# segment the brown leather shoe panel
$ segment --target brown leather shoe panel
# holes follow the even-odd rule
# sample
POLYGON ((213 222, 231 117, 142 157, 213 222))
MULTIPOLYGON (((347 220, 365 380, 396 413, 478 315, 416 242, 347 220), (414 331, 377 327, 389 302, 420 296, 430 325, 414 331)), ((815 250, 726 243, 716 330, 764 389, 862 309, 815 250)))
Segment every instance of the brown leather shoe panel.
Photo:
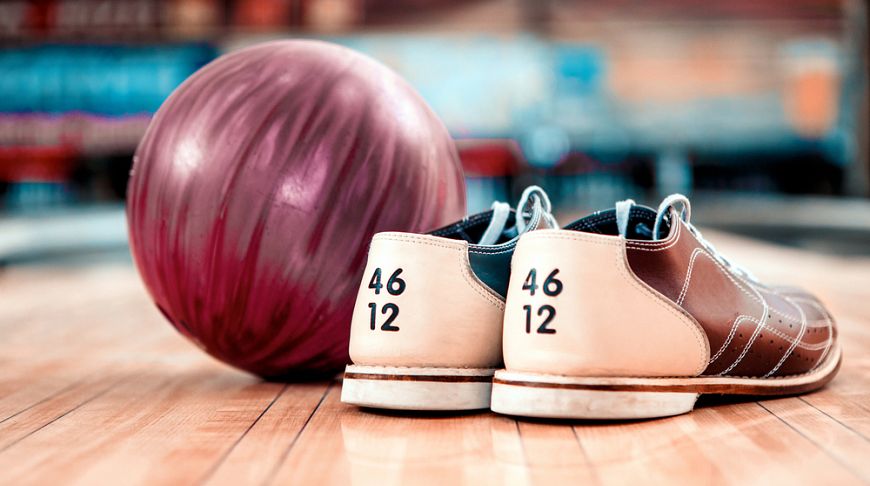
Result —
POLYGON ((827 354, 826 350, 807 351, 803 349, 797 348, 785 361, 782 365, 772 376, 785 376, 805 373, 814 368, 817 363, 827 354))
POLYGON ((793 351, 783 362, 772 376, 783 376, 802 373, 813 367, 825 357, 830 350, 831 345, 836 338, 836 327, 830 315, 817 298, 802 291, 790 289, 784 292, 770 289, 784 296, 795 308, 796 312, 802 316, 800 328, 795 322, 790 329, 797 329, 794 335, 795 339, 790 340, 789 344, 795 343, 793 351))
POLYGON ((745 349, 745 356, 740 360, 732 360, 728 367, 723 370, 717 370, 717 374, 723 374, 729 376, 763 376, 778 367, 781 360, 791 348, 791 341, 772 333, 766 328, 762 328, 756 333, 756 326, 753 322, 750 327, 745 330, 747 341, 740 349, 741 354, 745 349))
POLYGON ((703 375, 718 375, 723 372, 740 359, 740 355, 749 342, 753 332, 757 325, 752 317, 746 316, 737 320, 735 325, 732 326, 733 332, 729 333, 725 343, 712 354, 710 363, 704 372, 703 375))
MULTIPOLYGON (((746 329, 754 328, 755 324, 752 320, 761 314, 763 309, 762 305, 750 299, 746 293, 732 291, 734 285, 725 272, 721 270, 705 251, 695 251, 690 273, 685 277, 684 289, 682 301, 678 299, 676 303, 680 305, 693 316, 703 316, 707 324, 702 324, 709 340, 711 352, 711 363, 718 372, 727 368, 739 355, 723 353, 727 348, 732 347, 746 335, 746 329)), ((712 370, 708 367, 707 374, 712 370)))
POLYGON ((626 251, 630 266, 640 279, 675 303, 682 289, 683 278, 686 274, 692 252, 697 244, 686 229, 681 226, 674 226, 669 236, 663 240, 655 242, 643 242, 631 240, 626 242, 626 251), (684 237, 688 234, 689 238, 684 237))
POLYGON ((640 279, 689 312, 702 326, 710 343, 711 360, 704 375, 749 376, 781 376, 805 373, 813 368, 824 358, 836 336, 836 329, 830 314, 815 297, 799 289, 788 287, 765 287, 735 275, 715 259, 697 240, 687 227, 681 223, 674 225, 667 239, 655 242, 628 241, 626 247, 627 258, 631 268, 640 279))

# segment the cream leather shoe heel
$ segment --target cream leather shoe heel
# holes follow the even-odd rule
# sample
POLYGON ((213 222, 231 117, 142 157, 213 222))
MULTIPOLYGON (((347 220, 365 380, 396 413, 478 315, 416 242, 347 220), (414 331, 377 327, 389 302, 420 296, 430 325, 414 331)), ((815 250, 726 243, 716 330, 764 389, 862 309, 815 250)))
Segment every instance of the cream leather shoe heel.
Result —
POLYGON ((503 363, 501 340, 505 297, 510 271, 510 261, 519 235, 535 229, 555 227, 547 197, 539 188, 533 186, 525 191, 516 213, 505 203, 496 203, 490 211, 470 216, 462 221, 427 234, 389 232, 376 234, 373 239, 351 322, 350 357, 354 364, 347 366, 343 384, 342 401, 360 406, 410 410, 459 410, 489 408, 492 375, 503 363))
POLYGON ((423 410, 432 411, 455 410, 472 410, 489 408, 490 402, 492 377, 495 369, 430 368, 396 368, 349 365, 346 370, 342 392, 342 401, 364 406, 404 410, 423 410))
POLYGON ((512 275, 507 298, 503 338, 505 369, 494 376, 492 409, 497 412, 538 417, 593 419, 632 419, 668 416, 691 411, 698 394, 763 395, 788 395, 808 392, 822 387, 836 375, 841 358, 834 319, 816 297, 799 289, 766 285, 721 254, 691 225, 689 201, 682 195, 667 197, 657 210, 636 205, 630 200, 567 225, 565 229, 536 231, 520 237, 512 262, 512 275))

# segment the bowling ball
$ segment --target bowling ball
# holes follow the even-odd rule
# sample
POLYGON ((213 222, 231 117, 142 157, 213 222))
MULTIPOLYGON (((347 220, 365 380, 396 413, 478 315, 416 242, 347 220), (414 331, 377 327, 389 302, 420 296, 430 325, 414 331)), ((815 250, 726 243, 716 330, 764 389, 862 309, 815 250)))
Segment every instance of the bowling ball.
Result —
POLYGON ((381 64, 352 50, 323 42, 293 40, 266 43, 227 54, 205 66, 180 85, 157 111, 135 154, 127 194, 127 212, 131 252, 153 301, 175 328, 215 358, 266 378, 287 378, 338 369, 347 362, 350 318, 372 234, 384 230, 421 232, 453 221, 465 215, 464 179, 453 142, 444 126, 407 82, 381 64))

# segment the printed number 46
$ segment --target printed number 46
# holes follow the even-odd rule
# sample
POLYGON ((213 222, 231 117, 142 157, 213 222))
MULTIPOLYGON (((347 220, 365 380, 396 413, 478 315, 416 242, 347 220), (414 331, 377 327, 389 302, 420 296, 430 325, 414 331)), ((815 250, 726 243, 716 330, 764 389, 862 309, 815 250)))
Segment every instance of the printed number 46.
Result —
MULTIPOLYGON (((554 269, 545 279, 542 289, 545 295, 552 297, 559 295, 562 292, 563 286, 562 282, 555 277, 559 273, 559 269, 554 269)), ((537 278, 537 270, 532 268, 525 280, 523 285, 522 290, 528 290, 530 295, 534 296, 536 291, 539 287, 536 282, 537 278)))
MULTIPOLYGON (((400 268, 391 274, 387 284, 387 290, 390 295, 396 296, 402 294, 406 287, 405 281, 398 276, 404 271, 400 268)), ((383 286, 381 282, 382 276, 382 269, 377 267, 367 288, 374 289, 376 295, 379 295, 383 286)))

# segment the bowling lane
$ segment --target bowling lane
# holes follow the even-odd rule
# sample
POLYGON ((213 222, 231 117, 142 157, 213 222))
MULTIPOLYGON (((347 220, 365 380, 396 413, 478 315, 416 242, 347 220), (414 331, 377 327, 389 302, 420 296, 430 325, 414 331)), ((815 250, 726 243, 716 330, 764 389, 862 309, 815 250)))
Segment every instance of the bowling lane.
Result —
POLYGON ((723 234, 713 235, 723 251, 771 281, 789 280, 819 293, 839 319, 846 360, 838 378, 824 390, 804 397, 741 402, 713 398, 703 400, 695 413, 669 419, 613 423, 575 423, 517 420, 489 413, 432 415, 375 413, 340 403, 341 379, 290 384, 265 382, 213 360, 175 332, 152 306, 130 262, 116 260, 58 266, 14 265, 0 269, 0 468, 4 481, 13 484, 77 483, 226 484, 535 484, 581 478, 591 483, 615 483, 641 474, 653 481, 755 482, 762 477, 770 481, 855 483, 870 478, 870 411, 870 313, 866 305, 870 284, 870 259, 819 255, 723 234))

